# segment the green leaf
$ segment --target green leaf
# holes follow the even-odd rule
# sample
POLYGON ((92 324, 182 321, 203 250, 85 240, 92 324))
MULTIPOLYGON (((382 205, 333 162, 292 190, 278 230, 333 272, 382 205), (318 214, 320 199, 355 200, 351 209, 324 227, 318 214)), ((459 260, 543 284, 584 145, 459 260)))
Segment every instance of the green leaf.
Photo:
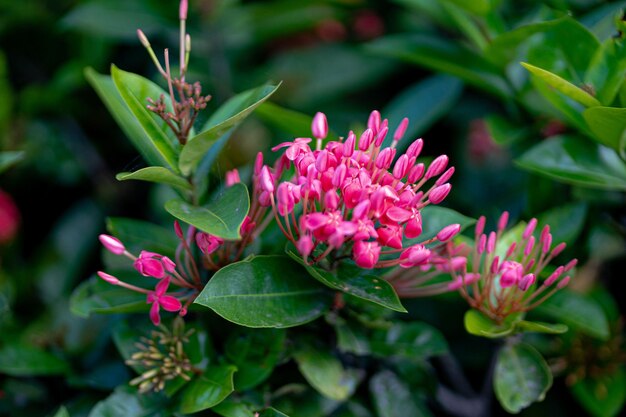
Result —
POLYGON ((523 343, 504 346, 498 354, 494 376, 494 389, 497 399, 505 410, 510 413, 517 413, 537 401, 542 401, 552 384, 552 375, 548 366, 542 356, 531 346, 523 343))
POLYGON ((626 46, 622 41, 611 38, 606 40, 597 51, 593 57, 585 74, 585 83, 595 89, 598 100, 605 105, 611 105, 618 93, 620 87, 623 83, 626 72, 626 46))
POLYGON ((601 376, 597 378, 586 378, 579 381, 570 388, 574 396, 593 417, 614 417, 618 415, 624 406, 626 399, 626 373, 622 366, 615 373, 601 376))
POLYGON ((395 374, 389 370, 385 370, 378 373, 370 379, 369 387, 374 406, 379 417, 424 417, 430 414, 423 410, 416 402, 409 386, 395 374))
POLYGON ((337 347, 341 352, 350 353, 357 355, 367 355, 371 353, 370 341, 363 326, 359 323, 354 323, 338 318, 334 324, 337 337, 337 347))
POLYGON ((61 406, 57 412, 58 413, 55 413, 54 417, 70 417, 70 415, 66 408, 63 406, 61 406))
POLYGON ((520 128, 520 126, 515 125, 505 118, 498 115, 492 114, 484 119, 487 128, 490 135, 496 143, 500 145, 509 146, 529 133, 529 129, 520 128))
POLYGON ((454 210, 448 208, 432 205, 430 205, 421 210, 422 222, 422 233, 415 239, 410 240, 405 243, 409 244, 412 242, 419 242, 428 240, 434 237, 445 227, 451 224, 461 224, 461 231, 475 223, 475 219, 468 217, 454 210))
POLYGON ((82 283, 75 289, 70 298, 70 309, 72 313, 80 317, 87 318, 93 313, 101 314, 143 312, 149 311, 146 302, 146 295, 117 286, 112 285, 95 276, 94 276, 82 283))
POLYGON ((294 352, 293 356, 297 363, 300 371, 310 385, 321 394, 328 398, 339 401, 344 401, 352 395, 361 379, 362 373, 356 370, 344 369, 340 361, 328 351, 307 344, 306 346, 302 346, 294 352))
POLYGON ((197 298, 195 303, 211 308, 218 314, 228 320, 247 327, 268 327, 281 328, 295 326, 309 322, 324 314, 330 306, 331 298, 314 280, 309 279, 302 267, 283 256, 255 256, 229 265, 219 270, 211 279, 197 298))
POLYGON ((211 366, 201 375, 188 384, 182 391, 181 396, 180 411, 185 414, 195 413, 212 407, 220 403, 234 391, 233 376, 237 369, 234 365, 222 365, 220 366, 211 366))
POLYGON ((610 335, 608 322, 604 312, 597 302, 590 298, 568 290, 560 290, 547 300, 535 309, 535 312, 548 316, 588 335, 603 340, 608 340, 610 335))
POLYGON ((515 323, 515 330, 518 332, 531 332, 553 334, 560 334, 564 333, 568 331, 568 327, 563 324, 554 324, 532 321, 521 320, 515 323))
POLYGON ((180 155, 179 168, 184 175, 189 175, 195 168, 205 155, 218 139, 226 134, 252 113, 257 107, 271 96, 280 86, 265 85, 241 93, 231 98, 218 109, 207 122, 199 134, 189 139, 187 143, 183 148, 180 155))
POLYGON ((240 238, 240 228, 248 212, 250 203, 247 189, 245 185, 240 182, 222 190, 207 207, 197 207, 179 199, 168 201, 165 206, 166 211, 176 218, 196 227, 198 229, 215 236, 230 240, 235 240, 240 238))
POLYGON ((511 95, 510 89, 501 75, 499 69, 459 43, 455 43, 431 35, 417 34, 406 35, 391 35, 377 39, 366 46, 367 50, 380 55, 389 56, 434 70, 455 76, 486 91, 501 97, 507 97, 511 95))
POLYGON ((169 166, 173 168, 156 145, 150 138, 125 103, 117 89, 111 77, 99 74, 91 68, 85 69, 85 76, 107 108, 124 133, 130 140, 133 145, 150 165, 169 166))
POLYGON ((501 338, 509 335, 513 333, 515 329, 516 323, 521 317, 514 315, 508 316, 503 323, 498 324, 477 310, 471 309, 464 314, 464 324, 467 332, 474 335, 490 338, 501 338))
POLYGON ((227 338, 225 346, 225 353, 227 357, 239 369, 235 376, 235 385, 238 391, 243 391, 255 387, 269 377, 281 358, 285 346, 286 332, 281 329, 258 329, 238 328, 227 338))
POLYGON ((336 272, 330 272, 316 266, 307 264, 295 250, 290 248, 286 250, 288 255, 303 266, 311 276, 330 288, 338 290, 354 296, 374 303, 398 312, 406 312, 392 286, 386 281, 374 275, 370 275, 371 271, 365 270, 349 264, 341 264, 339 268, 336 272))
POLYGON ((168 164, 165 166, 178 173, 178 145, 168 135, 169 129, 166 123, 155 114, 149 111, 146 107, 148 98, 158 100, 162 93, 167 98, 168 94, 158 86, 145 78, 135 74, 121 70, 112 64, 111 69, 112 79, 119 94, 129 110, 133 114, 147 139, 139 143, 142 148, 147 146, 152 151, 156 150, 161 157, 168 164))
MULTIPOLYGON (((449 112, 458 100, 462 91, 462 83, 456 78, 444 75, 435 75, 406 88, 387 105, 382 112, 383 116, 388 118, 390 129, 395 129, 405 117, 409 118, 409 124, 403 139, 398 145, 398 149, 406 149, 410 144, 412 139, 420 136, 434 123, 449 112)), ((393 137, 390 133, 384 145, 390 145, 393 137)))
POLYGON ((290 417, 285 414, 275 409, 270 407, 271 408, 266 409, 260 413, 258 417, 290 417))
POLYGON ((0 372, 15 377, 25 377, 64 374, 69 371, 68 363, 56 356, 39 348, 19 342, 11 342, 4 345, 0 350, 0 372))
POLYGON ((587 212, 587 205, 583 203, 572 203, 556 207, 538 215, 538 225, 537 230, 542 230, 545 225, 550 225, 550 231, 553 237, 553 242, 556 244, 564 242, 571 246, 576 240, 581 232, 586 220, 587 212))
POLYGON ((374 333, 370 343, 372 352, 383 357, 392 357, 396 356, 411 360, 422 360, 428 357, 443 354, 448 351, 448 346, 442 334, 436 329, 428 324, 417 322, 407 322, 409 323, 397 322, 388 329, 378 331, 374 333))
POLYGON ((311 131, 312 117, 306 114, 282 107, 272 102, 264 102, 256 111, 256 115, 263 120, 271 125, 276 127, 286 132, 295 137, 307 137, 311 136, 311 131))
POLYGON ((533 76, 538 78, 546 83, 561 93, 587 107, 601 106, 601 103, 594 97, 582 89, 557 75, 546 70, 524 62, 520 64, 525 67, 533 76))
POLYGON ((598 107, 588 109, 583 112, 583 116, 595 138, 600 143, 618 151, 620 154, 625 155, 626 149, 626 108, 598 107))
POLYGON ((480 15, 485 15, 489 13, 497 3, 497 1, 491 0, 446 0, 472 13, 480 15))
MULTIPOLYGON (((211 408, 211 411, 223 417, 249 417, 254 415, 254 408, 250 405, 246 403, 240 402, 232 399, 232 397, 230 397, 215 406, 211 408)), ((235 375, 235 380, 239 372, 239 371, 235 375)))
POLYGON ((550 138, 530 149, 514 162, 523 168, 557 180, 583 186, 605 189, 626 190, 626 165, 613 150, 593 143, 585 139, 574 136, 564 135, 550 138))
POLYGON ((148 250, 173 258, 179 241, 174 232, 173 228, 167 229, 163 227, 149 222, 125 218, 119 218, 113 217, 107 219, 107 230, 123 242, 126 247, 141 250, 148 250))
POLYGON ((24 151, 5 151, 0 153, 0 173, 6 170, 16 163, 23 159, 25 155, 24 151))
POLYGON ((166 184, 180 189, 184 191, 191 191, 191 184, 182 177, 163 167, 147 167, 131 173, 129 172, 123 172, 116 175, 116 179, 120 181, 129 180, 141 180, 151 182, 166 184))
POLYGON ((136 394, 127 392, 123 389, 119 389, 104 400, 99 402, 90 412, 88 417, 117 417, 121 416, 128 417, 165 417, 169 415, 164 408, 164 404, 157 402, 147 400, 152 398, 144 396, 140 396, 136 394))

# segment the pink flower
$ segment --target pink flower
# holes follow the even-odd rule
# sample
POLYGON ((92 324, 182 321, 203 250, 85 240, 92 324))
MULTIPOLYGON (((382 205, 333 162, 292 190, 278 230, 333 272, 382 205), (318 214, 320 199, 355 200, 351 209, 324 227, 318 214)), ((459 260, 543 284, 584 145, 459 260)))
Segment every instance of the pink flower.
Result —
POLYGON ((136 270, 144 276, 148 276, 160 279, 164 277, 167 272, 173 272, 176 266, 170 259, 159 254, 147 251, 142 251, 139 256, 135 261, 133 265, 136 270))
POLYGON ((512 286, 517 284, 521 281, 524 271, 523 265, 518 262, 512 261, 504 261, 500 269, 501 275, 500 281, 500 285, 504 288, 512 286))
POLYGON ((239 173, 237 169, 232 169, 234 170, 227 171, 225 177, 225 182, 227 187, 229 187, 237 183, 240 183, 241 181, 239 173))
POLYGON ((375 242, 371 242, 357 241, 354 245, 354 249, 353 254, 354 260, 357 265, 363 268, 369 269, 373 268, 378 261, 380 255, 381 249, 379 245, 375 242))
POLYGON ((326 115, 318 111, 315 115, 312 122, 312 132, 314 137, 320 139, 325 139, 328 134, 328 125, 326 115))
POLYGON ((176 312, 181 310, 182 306, 181 302, 173 296, 165 294, 170 284, 170 278, 163 278, 156 286, 154 291, 147 294, 147 302, 152 304, 149 315, 154 325, 159 325, 161 320, 159 312, 161 307, 165 310, 171 312, 176 312))
POLYGON ((209 234, 207 233, 201 232, 196 234, 196 244, 205 255, 209 255, 216 251, 224 242, 224 240, 218 237, 209 234))

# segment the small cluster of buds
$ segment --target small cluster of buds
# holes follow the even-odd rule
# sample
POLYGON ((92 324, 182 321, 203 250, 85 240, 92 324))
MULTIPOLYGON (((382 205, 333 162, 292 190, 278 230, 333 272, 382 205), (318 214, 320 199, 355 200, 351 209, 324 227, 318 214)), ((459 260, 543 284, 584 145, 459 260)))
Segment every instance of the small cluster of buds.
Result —
POLYGON ((329 133, 325 114, 316 113, 311 128, 317 144, 315 151, 309 147, 310 138, 300 138, 276 146, 273 150, 286 149, 273 168, 262 164, 262 157, 258 158, 255 167, 255 182, 259 191, 258 200, 262 206, 271 207, 277 222, 283 232, 307 262, 318 263, 325 259, 331 264, 341 258, 350 257, 362 268, 381 268, 399 265, 405 268, 429 263, 430 251, 424 246, 435 241, 447 241, 460 231, 460 224, 451 225, 443 229, 435 238, 406 246, 406 239, 417 239, 422 231, 421 210, 429 204, 440 204, 452 189, 448 181, 454 173, 454 167, 448 168, 448 156, 438 156, 428 167, 416 161, 423 147, 423 139, 416 139, 396 161, 396 145, 404 134, 409 120, 403 119, 394 134, 391 146, 382 147, 389 131, 387 119, 382 120, 378 111, 373 111, 369 117, 367 128, 358 139, 352 131, 345 140, 328 141, 322 149, 322 142, 329 133), (288 173, 293 164, 295 173, 291 179, 281 182, 280 178, 288 173), (420 190, 430 179, 434 182, 428 189, 420 190))
POLYGON ((194 333, 194 329, 185 331, 184 321, 180 318, 175 318, 172 330, 162 325, 160 327, 161 331, 153 331, 150 339, 143 337, 134 345, 138 349, 125 364, 131 366, 138 366, 147 370, 137 377, 130 381, 130 385, 137 385, 140 393, 146 393, 150 391, 158 392, 163 390, 167 382, 179 377, 185 380, 190 381, 190 373, 195 371, 184 349, 184 344, 189 342, 189 337, 194 333))

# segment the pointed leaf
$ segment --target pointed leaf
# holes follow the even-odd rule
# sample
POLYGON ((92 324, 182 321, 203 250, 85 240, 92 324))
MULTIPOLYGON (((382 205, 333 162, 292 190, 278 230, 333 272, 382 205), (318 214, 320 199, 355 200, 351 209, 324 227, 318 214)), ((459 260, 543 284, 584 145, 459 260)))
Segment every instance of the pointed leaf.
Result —
POLYGON ((548 366, 543 358, 532 346, 522 343, 503 347, 498 354, 494 377, 494 390, 498 400, 505 410, 511 413, 517 413, 537 401, 542 401, 552 384, 552 375, 548 366))
MULTIPOLYGON (((256 111, 257 116, 267 123, 288 133, 294 137, 311 137, 311 132, 312 116, 282 107, 272 102, 264 102, 256 111)), ((336 136, 329 132, 328 140, 336 140, 336 136)))
POLYGON ((615 150, 624 155, 626 151, 626 108, 597 107, 587 109, 583 112, 583 116, 595 138, 602 144, 607 146, 615 150))
POLYGON ((240 228, 248 212, 250 203, 247 188, 242 183, 238 183, 221 191, 207 207, 200 207, 194 206, 180 199, 171 200, 166 203, 165 208, 171 215, 195 227, 200 230, 215 236, 230 240, 240 239, 240 228))
POLYGON ((553 334, 560 334, 564 333, 568 331, 568 327, 563 324, 554 324, 532 321, 521 320, 515 324, 515 330, 518 332, 531 332, 553 334))
POLYGON ((598 100, 607 106, 612 104, 618 93, 620 87, 623 83, 626 72, 626 46, 621 40, 610 38, 605 41, 597 51, 595 55, 591 60, 585 76, 585 83, 595 89, 598 100))
POLYGON ((369 385, 370 394, 379 417, 425 417, 430 414, 424 411, 416 402, 410 387, 395 374, 389 370, 385 370, 374 375, 371 379, 369 385))
POLYGON ((116 174, 116 179, 120 181, 129 180, 140 180, 157 183, 166 184, 180 189, 184 191, 191 191, 191 184, 182 177, 163 167, 147 167, 134 172, 124 172, 116 174))
POLYGON ((211 366, 201 375, 188 384, 183 390, 181 396, 180 411, 185 414, 195 413, 212 407, 220 403, 234 391, 233 376, 237 369, 234 365, 222 365, 220 366, 211 366))
POLYGON ((280 328, 296 326, 316 319, 329 309, 331 298, 317 282, 311 280, 300 266, 283 256, 255 256, 229 265, 219 270, 211 279, 197 298, 195 303, 211 308, 218 314, 228 320, 247 327, 269 327, 280 328))
POLYGON ((194 169, 217 140, 225 135, 247 117, 262 103, 266 100, 277 90, 279 86, 265 85, 260 87, 246 91, 235 96, 222 105, 212 116, 199 134, 189 139, 187 143, 183 148, 180 155, 179 168, 184 175, 189 175, 194 169))
POLYGON ((0 350, 0 373, 16 377, 28 377, 35 376, 65 374, 70 368, 67 362, 52 354, 40 348, 18 342, 8 342, 0 350))
POLYGON ((515 329, 515 319, 518 317, 508 316, 512 319, 505 321, 501 324, 496 323, 477 310, 471 309, 465 313, 464 320, 465 329, 469 333, 478 336, 490 338, 500 338, 512 334, 515 329))
POLYGON ((425 323, 417 322, 398 322, 388 329, 377 331, 373 336, 370 343, 372 352, 383 357, 392 357, 396 356, 410 360, 422 360, 431 356, 443 354, 448 351, 448 346, 442 334, 435 328, 425 323))
POLYGON ((105 399, 97 403, 95 407, 90 412, 88 417, 116 417, 120 416, 129 417, 165 417, 171 414, 166 414, 164 404, 151 398, 152 401, 148 400, 149 397, 139 395, 135 393, 130 393, 123 389, 118 388, 115 392, 105 399))

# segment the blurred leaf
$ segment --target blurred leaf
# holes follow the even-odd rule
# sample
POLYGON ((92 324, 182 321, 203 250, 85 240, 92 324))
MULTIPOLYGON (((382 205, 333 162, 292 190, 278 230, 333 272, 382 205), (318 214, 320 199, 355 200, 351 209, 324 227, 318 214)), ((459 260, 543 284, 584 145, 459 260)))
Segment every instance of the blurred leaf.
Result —
POLYGON ((532 346, 522 343, 504 346, 498 353, 496 367, 494 373, 494 390, 497 398, 504 409, 510 413, 517 413, 535 402, 543 400, 552 383, 552 374, 544 359, 532 346))
POLYGON ((167 158, 153 142, 132 113, 128 108, 117 89, 111 77, 99 74, 91 68, 85 69, 85 76, 107 108, 121 129, 149 165, 171 166, 167 158))
POLYGON ((70 415, 67 410, 64 406, 61 406, 57 412, 58 413, 55 413, 54 417, 70 417, 70 415))
POLYGON ((290 248, 285 251, 289 256, 304 267, 311 276, 328 287, 341 291, 359 298, 377 304, 395 311, 406 312, 392 286, 386 281, 379 278, 370 271, 350 265, 345 264, 341 264, 338 271, 330 272, 316 266, 307 264, 297 252, 295 248, 290 248))
POLYGON ((306 114, 285 108, 271 102, 267 102, 260 105, 256 112, 256 115, 266 122, 296 137, 307 137, 311 136, 311 131, 312 117, 306 114))
POLYGON ((82 283, 75 289, 70 298, 70 303, 69 307, 72 313, 80 317, 87 318, 93 313, 118 313, 147 312, 149 307, 146 301, 146 295, 117 286, 112 285, 95 276, 82 283))
POLYGON ((123 242, 127 248, 135 248, 139 250, 146 250, 155 252, 174 259, 175 250, 178 245, 179 241, 174 232, 173 228, 167 229, 158 225, 144 221, 125 218, 112 217, 107 219, 107 230, 113 235, 123 242))
POLYGON ((195 303, 211 308, 218 314, 228 320, 243 326, 252 327, 270 327, 279 328, 290 327, 310 322, 323 314, 328 309, 331 299, 315 281, 308 278, 301 267, 284 256, 255 256, 229 265, 219 270, 211 279, 197 298, 195 303))
POLYGON ((523 332, 531 332, 551 334, 560 334, 564 333, 568 331, 568 326, 561 324, 554 324, 532 321, 522 320, 515 323, 515 327, 516 331, 523 332))
POLYGON ((618 92, 620 87, 624 82, 624 78, 626 71, 626 47, 622 41, 611 38, 606 40, 597 51, 591 60, 585 76, 585 83, 593 88, 599 101, 608 107, 614 100, 618 92))
POLYGON ((473 335, 491 338, 499 338, 507 336, 513 333, 515 329, 516 321, 520 320, 521 316, 517 314, 507 316, 505 320, 500 324, 498 324, 477 310, 471 309, 464 314, 464 324, 467 332, 473 335))
POLYGON ((100 401, 90 412, 88 417, 117 417, 121 416, 128 417, 165 417, 171 415, 164 409, 164 404, 149 400, 154 398, 152 397, 143 396, 128 392, 123 389, 118 388, 116 391, 104 400, 100 401))
POLYGON ((370 342, 367 334, 365 333, 364 328, 360 323, 355 324, 338 318, 334 326, 337 337, 337 347, 341 352, 350 353, 357 355, 367 355, 371 353, 370 342))
POLYGON ((488 131, 495 144, 509 146, 529 133, 529 129, 520 128, 520 126, 512 124, 510 121, 503 117, 493 114, 484 119, 488 131))
MULTIPOLYGON (((211 411, 223 417, 249 417, 254 415, 254 410, 252 406, 246 403, 240 402, 233 400, 231 396, 215 406, 211 408, 211 411)), ((235 373, 235 379, 237 376, 239 371, 235 373)), ((237 386, 236 382, 234 386, 237 386)))
POLYGON ((602 144, 614 149, 626 158, 626 108, 597 107, 587 109, 583 112, 583 116, 589 127, 597 140, 602 144))
POLYGON ((543 69, 527 63, 523 62, 520 64, 525 67, 534 77, 537 77, 561 93, 586 106, 589 107, 601 106, 601 103, 594 97, 585 91, 566 80, 555 74, 543 69))
MULTIPOLYGON (((146 108, 148 98, 158 100, 161 95, 170 97, 164 90, 149 80, 139 75, 124 71, 112 64, 111 69, 111 76, 119 94, 141 127, 144 134, 144 140, 133 144, 141 146, 137 149, 146 153, 156 151, 172 171, 178 172, 178 166, 177 162, 180 145, 168 136, 169 126, 155 114, 146 108)), ((166 98, 167 107, 171 107, 170 101, 166 98)))
POLYGON ((269 377, 280 359, 285 347, 286 331, 279 329, 254 329, 238 328, 227 338, 224 349, 226 356, 239 370, 235 375, 235 386, 238 391, 244 391, 253 388, 269 377))
POLYGON ((558 291, 552 296, 535 309, 536 312, 550 317, 592 337, 602 340, 608 340, 610 334, 608 321, 601 307, 591 298, 565 289, 558 291))
POLYGON ((482 0, 476 2, 469 0, 445 0, 441 2, 443 8, 448 14, 454 22, 454 26, 475 46, 478 51, 482 52, 488 44, 488 40, 486 36, 486 29, 477 22, 476 10, 468 10, 467 5, 478 5, 482 0))
POLYGON ((249 211, 250 203, 247 188, 243 183, 237 183, 222 190, 207 207, 197 207, 179 199, 168 201, 165 206, 166 211, 176 218, 189 224, 206 233, 229 240, 233 240, 240 239, 240 227, 249 211))
POLYGON ((417 322, 397 322, 388 329, 376 331, 370 342, 372 352, 385 358, 397 356, 409 360, 423 360, 428 357, 443 354, 448 351, 448 346, 441 332, 435 328, 425 323, 417 322))
MULTIPOLYGON (((183 147, 180 155, 179 168, 184 175, 188 175, 192 172, 213 146, 217 140, 225 135, 247 117, 262 103, 266 100, 279 88, 280 84, 275 86, 271 85, 264 85, 241 93, 231 98, 222 105, 215 112, 202 128, 201 132, 188 140, 187 144, 183 147)), ((219 152, 220 148, 214 151, 219 152)))
POLYGON ((553 237, 553 242, 556 244, 563 242, 571 246, 576 240, 580 234, 585 223, 587 212, 587 205, 583 203, 572 203, 558 206, 543 213, 538 216, 538 223, 537 230, 542 230, 545 225, 549 225, 551 227, 550 231, 553 237))
POLYGON ((461 231, 475 223, 475 219, 463 215, 455 210, 435 205, 430 205, 421 210, 422 220, 422 232, 417 238, 408 240, 402 244, 405 246, 428 240, 434 237, 446 226, 457 223, 461 225, 461 231))
POLYGON ((523 168, 561 181, 589 187, 619 190, 626 190, 626 164, 611 150, 582 138, 567 135, 563 135, 550 138, 530 149, 514 162, 523 168))
POLYGON ((458 44, 428 35, 413 35, 391 35, 377 39, 366 46, 367 50, 381 55, 394 57, 408 62, 426 67, 435 71, 446 73, 457 77, 490 93, 503 97, 507 97, 511 94, 510 90, 498 69, 468 49, 458 44))
POLYGON ((54 355, 39 348, 16 341, 7 343, 0 348, 0 373, 17 377, 25 377, 64 374, 69 371, 69 364, 65 361, 54 355))
POLYGON ((451 3, 455 4, 469 12, 480 15, 484 15, 490 12, 499 2, 498 0, 445 0, 451 3))
POLYGON ((312 345, 310 342, 297 348, 293 355, 298 365, 300 371, 307 381, 313 388, 326 397, 334 400, 343 401, 350 397, 356 389, 363 374, 356 370, 344 369, 340 361, 328 351, 320 349, 312 345))
POLYGON ((595 378, 588 377, 579 381, 570 388, 574 396, 593 417, 613 417, 618 415, 624 406, 626 399, 626 373, 621 366, 615 373, 595 378))
POLYGON ((399 145, 398 149, 406 149, 414 138, 420 137, 434 123, 449 112, 456 103, 462 93, 462 83, 456 78, 444 75, 435 75, 408 87, 402 92, 391 100, 381 113, 388 119, 391 132, 382 146, 389 146, 393 138, 393 129, 400 124, 403 118, 407 117, 410 121, 403 140, 399 145))
POLYGON ((5 151, 0 153, 0 173, 1 173, 24 158, 25 153, 21 151, 5 151))
POLYGON ((259 417, 290 417, 285 414, 275 409, 270 407, 271 408, 266 409, 259 414, 259 417))
POLYGON ((141 180, 151 182, 166 184, 180 189, 184 191, 191 191, 191 184, 182 177, 163 167, 147 167, 134 172, 124 172, 116 174, 116 179, 120 181, 129 180, 141 180))
POLYGON ((425 417, 431 414, 424 410, 415 401, 409 386, 404 382, 395 374, 387 369, 376 374, 370 379, 369 388, 376 412, 379 417, 425 417))
POLYGON ((233 376, 237 369, 234 365, 222 365, 220 366, 211 366, 201 375, 196 378, 183 389, 181 396, 180 411, 185 414, 195 413, 212 407, 220 403, 234 391, 233 376))

